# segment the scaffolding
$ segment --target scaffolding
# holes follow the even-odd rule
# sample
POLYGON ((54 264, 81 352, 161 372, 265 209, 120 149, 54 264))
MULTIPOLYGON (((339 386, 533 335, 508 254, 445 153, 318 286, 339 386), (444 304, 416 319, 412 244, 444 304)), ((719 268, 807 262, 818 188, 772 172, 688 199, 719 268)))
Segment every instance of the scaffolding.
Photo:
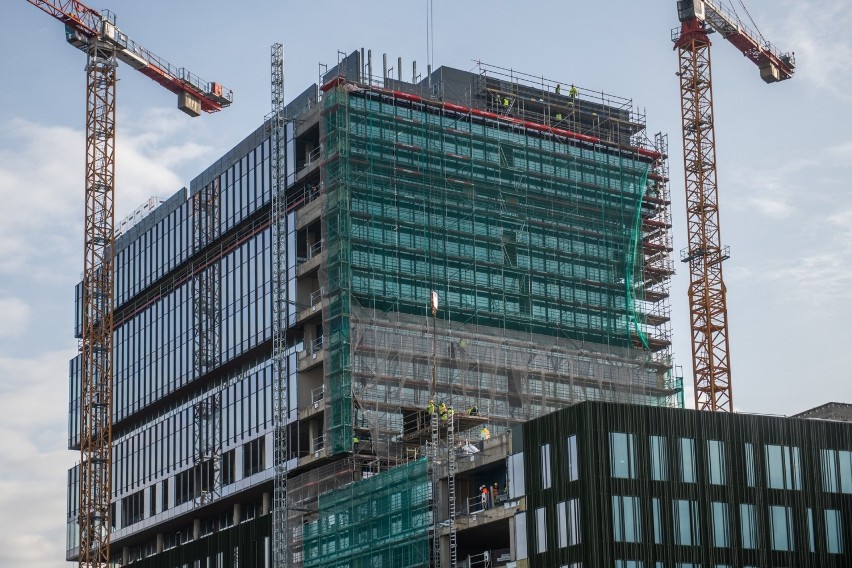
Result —
POLYGON ((373 566, 429 567, 429 530, 432 523, 432 513, 430 509, 431 494, 427 458, 417 460, 334 490, 319 495, 316 516, 304 525, 304 567, 309 568, 322 566, 331 568, 373 566))
MULTIPOLYGON (((426 98, 413 93, 423 85, 397 90, 398 82, 348 81, 339 76, 324 85, 319 139, 323 152, 319 186, 325 197, 317 291, 321 295, 325 445, 329 458, 345 458, 346 467, 332 475, 321 468, 288 484, 304 493, 303 503, 320 498, 313 515, 322 518, 333 503, 316 490, 323 479, 356 480, 384 468, 405 467, 409 456, 428 456, 432 493, 432 566, 442 566, 439 523, 446 522, 450 539, 443 561, 456 565, 454 468, 455 446, 473 438, 480 427, 506 428, 582 400, 604 400, 662 406, 680 405, 681 383, 672 373, 668 285, 672 272, 666 138, 657 134, 652 144, 644 135, 644 116, 632 107, 632 101, 480 64, 478 74, 463 98, 468 107, 449 102, 443 84, 433 83, 426 98), (429 401, 455 409, 455 417, 443 424, 429 401), (434 316, 428 309, 431 291, 437 291, 444 305, 434 316), (445 502, 437 492, 444 476, 449 487, 445 502), (475 406, 479 416, 466 415, 475 406)), ((294 566, 309 566, 318 535, 304 535, 304 550, 294 528, 294 566)), ((290 516, 295 526, 324 526, 310 514, 290 516)), ((354 557, 337 550, 339 565, 358 565, 354 557)), ((356 483, 367 499, 375 487, 356 483)))

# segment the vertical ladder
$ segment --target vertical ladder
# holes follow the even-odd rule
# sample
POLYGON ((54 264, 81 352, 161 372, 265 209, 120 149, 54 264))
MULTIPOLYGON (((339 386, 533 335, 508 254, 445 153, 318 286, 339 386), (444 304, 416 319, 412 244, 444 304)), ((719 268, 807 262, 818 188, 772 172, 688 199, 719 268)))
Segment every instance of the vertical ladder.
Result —
POLYGON ((285 127, 283 84, 283 45, 276 43, 271 47, 271 78, 272 110, 269 120, 270 128, 272 205, 271 210, 272 244, 273 338, 272 345, 273 377, 274 493, 273 498, 272 561, 274 568, 286 568, 288 563, 287 550, 288 546, 287 469, 289 455, 287 425, 289 414, 287 347, 286 333, 289 321, 288 317, 290 304, 287 297, 287 230, 285 166, 285 127))
POLYGON ((457 560, 456 508, 456 492, 455 481, 456 459, 454 427, 455 416, 453 413, 449 418, 447 430, 448 473, 448 487, 449 525, 450 530, 449 539, 450 568, 456 568, 457 560))
POLYGON ((440 568, 441 564, 440 543, 440 501, 439 497, 440 477, 440 471, 438 458, 440 454, 439 445, 439 417, 437 409, 433 409, 430 419, 431 441, 430 458, 432 462, 432 519, 433 539, 432 546, 433 568, 440 568))

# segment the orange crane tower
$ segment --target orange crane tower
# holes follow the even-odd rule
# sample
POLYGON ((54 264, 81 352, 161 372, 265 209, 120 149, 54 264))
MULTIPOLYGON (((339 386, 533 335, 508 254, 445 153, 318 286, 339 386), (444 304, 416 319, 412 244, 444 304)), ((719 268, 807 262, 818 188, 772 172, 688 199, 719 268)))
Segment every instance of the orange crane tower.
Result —
POLYGON ((791 78, 796 63, 792 53, 780 53, 758 33, 748 29, 738 17, 721 6, 720 0, 680 0, 677 5, 681 28, 673 30, 672 37, 679 55, 683 143, 687 214, 688 248, 682 252, 682 261, 690 265, 689 297, 692 340, 692 354, 696 409, 731 412, 733 408, 730 372, 726 292, 723 280, 722 264, 729 256, 727 247, 721 246, 718 204, 709 33, 716 31, 759 67, 761 77, 767 84, 791 78))
POLYGON ((102 14, 76 0, 26 1, 64 23, 67 41, 87 53, 85 204, 85 222, 81 359, 80 487, 79 502, 79 566, 107 567, 110 561, 112 453, 113 331, 114 276, 113 253, 114 238, 115 94, 117 60, 122 61, 178 95, 178 107, 191 116, 218 111, 232 103, 232 92, 215 83, 207 83, 183 68, 176 68, 132 40, 117 27, 114 16, 107 11, 102 14))

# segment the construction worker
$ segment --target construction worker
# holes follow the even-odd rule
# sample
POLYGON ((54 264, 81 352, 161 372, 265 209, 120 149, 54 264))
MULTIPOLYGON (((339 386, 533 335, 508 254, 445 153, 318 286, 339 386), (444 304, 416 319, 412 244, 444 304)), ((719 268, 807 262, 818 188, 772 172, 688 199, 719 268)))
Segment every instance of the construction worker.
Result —
POLYGON ((432 415, 435 411, 435 407, 434 402, 431 398, 426 408, 426 410, 427 414, 432 415))
POLYGON ((485 485, 481 485, 480 489, 481 495, 481 510, 485 510, 488 508, 489 492, 485 485))
POLYGON ((496 506, 497 502, 498 492, 499 494, 498 484, 495 482, 491 487, 490 489, 492 506, 496 506))
POLYGON ((556 112, 555 119, 558 121, 562 121, 563 117, 562 113, 560 112, 558 112, 557 114, 556 112))
POLYGON ((478 408, 476 404, 474 404, 474 405, 470 407, 468 411, 468 415, 473 416, 478 416, 478 408))
POLYGON ((484 441, 490 439, 491 435, 486 425, 483 425, 480 431, 480 440, 484 441))
POLYGON ((442 420, 446 420, 447 416, 447 407, 445 403, 446 402, 441 401, 438 407, 438 413, 440 417, 442 420))
POLYGON ((555 93, 556 95, 560 95, 561 93, 561 85, 559 84, 557 84, 555 89, 555 93))
POLYGON ((446 414, 445 420, 448 419, 452 419, 454 413, 454 409, 451 407, 449 407, 446 414))
POLYGON ((569 98, 574 99, 576 99, 579 93, 578 89, 572 84, 569 90, 569 98))

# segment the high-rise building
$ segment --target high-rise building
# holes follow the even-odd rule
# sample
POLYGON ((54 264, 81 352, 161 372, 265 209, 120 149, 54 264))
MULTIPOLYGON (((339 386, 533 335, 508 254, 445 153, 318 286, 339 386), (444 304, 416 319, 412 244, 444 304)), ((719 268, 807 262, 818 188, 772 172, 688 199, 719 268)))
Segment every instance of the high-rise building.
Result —
MULTIPOLYGON (((181 190, 133 225, 127 224, 116 245, 112 556, 119 565, 269 566, 274 531, 287 530, 288 566, 353 565, 354 558, 384 558, 384 565, 425 565, 440 555, 448 567, 482 535, 460 529, 454 517, 470 507, 456 499, 480 488, 456 487, 456 478, 473 486, 486 474, 505 485, 505 466, 474 454, 472 441, 494 446, 507 428, 585 399, 659 406, 682 406, 682 391, 670 357, 668 285, 672 271, 665 135, 646 136, 644 116, 626 99, 482 64, 473 73, 442 67, 410 82, 376 73, 362 51, 349 56, 287 105, 282 177, 285 189, 284 287, 272 279, 272 124, 268 121, 181 190), (288 521, 273 528, 273 303, 286 306, 287 466, 288 521)), ((79 447, 79 362, 71 362, 69 447, 79 447)), ((69 471, 68 558, 76 556, 77 474, 69 471)), ((509 532, 508 515, 497 528, 509 532)))

